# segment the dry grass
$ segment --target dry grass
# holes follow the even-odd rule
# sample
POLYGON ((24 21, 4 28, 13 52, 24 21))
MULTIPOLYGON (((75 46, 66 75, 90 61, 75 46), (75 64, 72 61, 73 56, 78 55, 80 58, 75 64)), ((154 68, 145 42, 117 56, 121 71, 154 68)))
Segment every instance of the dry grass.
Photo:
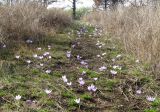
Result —
POLYGON ((71 19, 66 12, 59 10, 54 10, 52 11, 48 10, 42 6, 32 2, 27 2, 29 3, 19 3, 12 6, 1 6, 0 9, 0 40, 2 41, 10 39, 21 39, 33 37, 42 37, 46 35, 50 32, 57 29, 57 27, 63 27, 70 24, 71 23, 71 19), (47 22, 47 26, 46 24, 47 22))
POLYGON ((160 24, 159 19, 160 21, 160 8, 159 6, 156 10, 150 7, 138 7, 140 8, 134 7, 131 7, 127 8, 122 8, 116 11, 98 12, 93 12, 88 15, 84 18, 84 20, 90 22, 95 25, 100 25, 105 29, 106 33, 111 33, 113 37, 120 39, 123 44, 126 51, 132 54, 133 54, 139 59, 145 62, 153 64, 155 69, 160 69, 160 67, 158 67, 160 63, 160 32, 159 28, 160 24))
POLYGON ((67 13, 62 10, 58 9, 49 9, 45 14, 43 18, 42 19, 43 22, 45 26, 50 27, 59 27, 57 28, 63 27, 65 27, 71 24, 69 23, 72 23, 72 18, 71 20, 72 16, 71 17, 70 13, 67 13))

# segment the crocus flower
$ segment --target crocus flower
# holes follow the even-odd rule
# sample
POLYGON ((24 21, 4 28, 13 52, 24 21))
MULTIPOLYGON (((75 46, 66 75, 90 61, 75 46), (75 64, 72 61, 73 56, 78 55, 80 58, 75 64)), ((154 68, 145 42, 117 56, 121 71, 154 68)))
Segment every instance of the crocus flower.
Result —
POLYGON ((119 55, 116 56, 116 58, 119 58, 123 56, 119 54, 119 55))
POLYGON ((113 75, 116 75, 117 73, 117 71, 111 70, 110 69, 110 73, 113 75))
POLYGON ((141 94, 143 92, 141 90, 137 90, 136 93, 137 94, 141 94))
POLYGON ((4 43, 3 48, 6 48, 6 45, 4 43))
POLYGON ((103 66, 99 68, 99 72, 100 70, 101 72, 106 70, 108 68, 104 66, 103 66))
POLYGON ((29 39, 25 41, 27 42, 25 43, 32 44, 33 42, 33 41, 29 39))
POLYGON ((146 99, 151 102, 155 101, 156 98, 151 96, 147 96, 147 98, 146 99))
POLYGON ((106 53, 102 53, 102 56, 106 55, 106 53))
POLYGON ((87 62, 86 62, 82 60, 80 63, 83 65, 87 65, 87 62))
POLYGON ((44 58, 43 56, 40 56, 38 57, 40 60, 44 58))
POLYGON ((97 46, 100 48, 102 48, 102 45, 99 45, 101 46, 97 46))
POLYGON ((50 59, 53 57, 51 56, 47 57, 50 59))
POLYGON ((74 100, 78 105, 80 102, 80 98, 76 99, 74 100))
POLYGON ((30 100, 26 100, 26 103, 29 105, 33 104, 32 103, 32 101, 30 100))
POLYGON ((73 43, 72 48, 75 48, 76 45, 74 44, 73 43))
POLYGON ((66 84, 68 82, 68 78, 67 80, 66 75, 64 75, 63 77, 62 75, 62 79, 66 84))
POLYGON ((41 63, 40 64, 41 67, 45 65, 41 63))
POLYGON ((41 50, 43 48, 38 47, 40 48, 37 48, 37 50, 41 50))
POLYGON ((97 55, 97 57, 101 57, 101 55, 97 55))
POLYGON ((31 60, 26 60, 26 61, 29 65, 31 62, 31 60))
POLYGON ((15 100, 20 100, 21 98, 20 94, 19 96, 18 94, 15 98, 15 100))
POLYGON ((45 89, 45 93, 47 94, 51 94, 52 90, 45 89))
POLYGON ((70 86, 72 85, 72 82, 68 82, 67 85, 70 86))
POLYGON ((83 71, 81 75, 85 75, 86 73, 86 71, 83 71))
POLYGON ((88 90, 91 91, 95 92, 97 89, 92 83, 89 87, 88 85, 88 90))
POLYGON ((92 78, 96 81, 99 79, 97 78, 92 78))
POLYGON ((18 55, 14 57, 17 59, 19 59, 21 57, 18 55))
POLYGON ((71 57, 71 51, 67 51, 66 55, 68 59, 69 58, 71 57))
POLYGON ((134 62, 139 63, 140 61, 138 59, 134 62))
POLYGON ((119 67, 121 66, 115 65, 114 64, 113 69, 117 69, 120 70, 123 68, 119 67))
POLYGON ((99 46, 100 45, 100 41, 97 41, 96 46, 99 46))
POLYGON ((78 55, 77 56, 77 60, 80 60, 82 57, 78 55))
POLYGON ((34 54, 33 57, 36 58, 39 56, 36 54, 34 54))
POLYGON ((50 54, 49 52, 46 52, 42 55, 45 56, 46 56, 50 54))
POLYGON ((48 47, 49 51, 51 48, 51 46, 49 44, 48 47))
POLYGON ((51 72, 51 70, 46 70, 45 72, 48 74, 52 73, 51 72))
POLYGON ((113 62, 115 62, 115 59, 112 59, 113 62))
POLYGON ((83 78, 79 78, 78 83, 79 81, 80 86, 83 86, 85 84, 85 80, 84 82, 83 78))

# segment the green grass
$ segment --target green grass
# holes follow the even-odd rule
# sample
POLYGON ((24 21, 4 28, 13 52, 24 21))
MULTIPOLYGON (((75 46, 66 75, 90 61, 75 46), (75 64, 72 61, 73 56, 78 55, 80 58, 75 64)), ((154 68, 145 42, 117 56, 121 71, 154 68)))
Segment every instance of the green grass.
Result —
POLYGON ((95 28, 91 26, 81 25, 77 23, 70 29, 66 29, 63 31, 57 32, 57 34, 53 36, 46 37, 30 45, 24 44, 24 42, 19 42, 14 45, 8 44, 6 48, 0 50, 0 112, 10 112, 14 111, 21 112, 68 112, 75 111, 86 112, 95 112, 99 111, 114 112, 158 112, 160 108, 159 101, 160 88, 157 81, 155 76, 149 71, 147 71, 146 66, 140 63, 136 63, 134 57, 125 53, 122 48, 120 44, 110 38, 110 36, 106 35, 100 37, 98 36, 92 36, 95 28), (33 58, 33 54, 41 55, 47 51, 48 51, 52 57, 51 59, 46 58, 42 60, 38 60, 33 58), (77 54, 81 56, 83 60, 87 60, 89 67, 85 68, 76 58, 77 54), (88 32, 84 34, 79 39, 76 33, 81 27, 85 27, 88 32), (113 68, 114 65, 118 65, 123 68, 120 70, 116 70, 118 73, 114 77, 110 72, 113 68), (87 86, 92 85, 90 84, 94 84, 97 88, 97 92, 91 92, 87 90, 87 86), (63 81, 61 77, 66 75, 67 79, 72 82, 71 86, 66 85, 63 81), (150 102, 145 99, 149 95, 157 96, 155 102, 150 102), (81 76, 85 81, 85 85, 80 87, 78 80, 81 76), (97 41, 103 42, 105 45, 101 49, 96 46, 97 41), (66 56, 66 52, 72 50, 72 55, 69 60, 66 56), (100 72, 99 69, 102 66, 107 66, 107 70, 100 72), (50 95, 45 94, 45 89, 53 90, 50 95), (23 97, 18 101, 14 100, 16 95, 20 95, 23 97), (140 88, 143 92, 139 95, 136 94, 136 90, 140 88), (82 99, 79 105, 74 100, 78 98, 82 99), (97 57, 97 55, 100 55, 105 52, 106 52, 102 59, 97 57), (32 60, 32 64, 27 64, 26 61, 28 59, 32 60), (21 56, 19 60, 15 59, 16 54, 21 56), (45 71, 48 69, 52 70, 52 72, 48 74, 45 71), (74 49, 70 47, 74 43, 77 45, 74 49), (115 57, 121 53, 122 57, 117 59, 115 57), (27 104, 26 100, 31 100, 32 104, 27 104), (40 46, 43 50, 39 51, 36 49, 40 46), (83 76, 81 75, 84 70, 87 73, 83 76), (45 65, 42 67, 37 66, 41 63, 45 65), (48 45, 52 46, 50 50, 48 49, 48 45), (73 32, 69 35, 67 34, 73 30, 73 32), (93 80, 98 77, 97 81, 93 80), (114 63, 112 59, 116 59, 114 63))

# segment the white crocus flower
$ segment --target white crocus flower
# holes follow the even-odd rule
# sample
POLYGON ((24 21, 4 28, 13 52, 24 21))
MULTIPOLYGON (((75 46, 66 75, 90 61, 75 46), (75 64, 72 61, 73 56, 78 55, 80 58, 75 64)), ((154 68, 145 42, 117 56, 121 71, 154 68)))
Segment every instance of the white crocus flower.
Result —
POLYGON ((31 62, 31 60, 26 60, 26 61, 29 65, 31 62))
POLYGON ((92 78, 96 81, 99 79, 97 78, 92 78))
POLYGON ((102 55, 97 55, 98 58, 102 57, 100 56, 102 55))
POLYGON ((86 71, 83 71, 81 75, 85 75, 86 73, 86 71))
POLYGON ((36 58, 39 56, 36 54, 34 54, 33 57, 36 58))
POLYGON ((41 63, 40 66, 43 67, 45 65, 41 63))
POLYGON ((50 59, 53 57, 51 56, 47 57, 50 59))
POLYGON ((115 62, 115 59, 112 59, 113 62, 115 62))
POLYGON ((66 55, 68 59, 69 58, 71 57, 71 51, 67 51, 66 55))
POLYGON ((18 94, 15 98, 15 100, 20 100, 21 98, 20 94, 19 96, 18 94))
POLYGON ((51 72, 51 70, 46 70, 45 72, 48 74, 52 73, 51 72))
POLYGON ((143 92, 141 90, 137 90, 136 93, 137 94, 141 94, 143 92))
POLYGON ((66 75, 64 75, 63 77, 62 75, 62 79, 66 84, 68 82, 68 78, 67 80, 66 75))
POLYGON ((15 58, 18 59, 21 57, 18 55, 16 55, 15 58))
POLYGON ((47 94, 51 94, 52 90, 45 89, 45 93, 47 94))
POLYGON ((139 63, 140 61, 138 59, 134 62, 139 63))
POLYGON ((102 56, 106 55, 106 53, 102 53, 102 56))
POLYGON ((120 54, 115 57, 118 58, 122 57, 122 55, 120 54))
POLYGON ((113 69, 117 69, 120 70, 123 68, 119 67, 121 66, 115 65, 114 64, 113 69))
POLYGON ((40 48, 37 48, 37 50, 41 50, 43 48, 38 47, 40 48))
POLYGON ((113 75, 116 75, 117 73, 117 71, 111 70, 110 69, 110 73, 113 75))
POLYGON ((44 58, 43 56, 40 56, 38 57, 40 60, 44 58))
POLYGON ((49 52, 46 52, 42 55, 45 56, 46 56, 50 54, 49 52))
POLYGON ((26 39, 26 43, 31 44, 33 43, 33 41, 28 39, 27 41, 26 39))
POLYGON ((71 86, 72 84, 72 82, 67 83, 68 86, 71 86))
POLYGON ((51 46, 49 44, 48 47, 49 51, 51 48, 51 46))
POLYGON ((74 100, 78 105, 80 102, 80 98, 76 99, 74 100))

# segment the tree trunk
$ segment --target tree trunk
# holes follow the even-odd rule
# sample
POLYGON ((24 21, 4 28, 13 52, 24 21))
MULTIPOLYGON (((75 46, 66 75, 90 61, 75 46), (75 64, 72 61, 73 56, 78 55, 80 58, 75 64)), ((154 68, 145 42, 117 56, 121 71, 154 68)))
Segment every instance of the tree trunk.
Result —
POLYGON ((73 19, 76 19, 76 0, 73 0, 73 19))

